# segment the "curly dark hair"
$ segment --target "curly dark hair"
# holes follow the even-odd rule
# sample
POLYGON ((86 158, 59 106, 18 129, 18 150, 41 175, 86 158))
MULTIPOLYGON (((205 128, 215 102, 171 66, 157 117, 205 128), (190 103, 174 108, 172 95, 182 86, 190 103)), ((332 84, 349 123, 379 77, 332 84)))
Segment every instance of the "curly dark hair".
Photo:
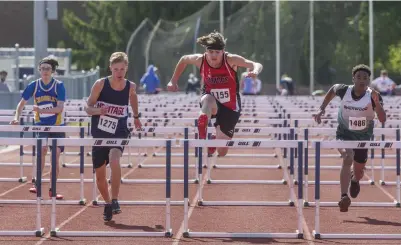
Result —
POLYGON ((197 38, 197 43, 201 45, 206 48, 210 49, 221 50, 225 48, 226 44, 226 40, 222 34, 215 30, 214 31, 207 35, 197 38))
POLYGON ((369 66, 362 64, 358 64, 360 65, 355 65, 357 66, 353 67, 352 72, 352 76, 355 76, 356 72, 359 71, 366 71, 364 72, 368 73, 369 77, 371 76, 371 68, 370 70, 369 66))
POLYGON ((46 57, 44 58, 39 62, 39 67, 42 64, 46 63, 47 64, 51 65, 53 73, 59 65, 58 61, 55 58, 51 57, 46 57))

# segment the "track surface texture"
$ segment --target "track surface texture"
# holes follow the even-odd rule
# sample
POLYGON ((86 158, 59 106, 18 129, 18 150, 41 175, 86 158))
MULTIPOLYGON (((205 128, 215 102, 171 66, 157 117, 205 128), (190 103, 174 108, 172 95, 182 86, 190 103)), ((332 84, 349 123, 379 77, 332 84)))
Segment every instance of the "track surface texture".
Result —
MULTIPOLYGON (((49 237, 51 205, 42 205, 42 225, 45 229, 45 234, 42 238, 30 237, 0 237, 0 244, 15 245, 27 245, 107 244, 119 245, 132 244, 253 244, 401 244, 400 240, 346 240, 342 239, 330 240, 317 240, 313 238, 315 207, 303 207, 304 218, 303 223, 304 239, 183 238, 183 221, 184 211, 183 206, 171 206, 173 238, 91 237, 49 237)), ((189 193, 190 206, 189 213, 189 230, 194 231, 257 232, 294 232, 297 228, 297 208, 288 206, 197 206, 198 193, 197 184, 190 184, 189 193)), ((76 205, 57 205, 57 213, 56 226, 62 231, 163 231, 165 224, 165 206, 138 206, 121 205, 122 213, 114 216, 113 221, 105 223, 102 218, 103 207, 92 206, 92 183, 85 183, 84 193, 88 202, 86 206, 76 205)), ((212 168, 211 175, 213 180, 243 179, 254 180, 287 180, 288 184, 206 184, 207 169, 203 167, 203 200, 250 201, 288 201, 290 196, 290 171, 285 167, 281 169, 226 169, 212 168)), ((348 213, 340 213, 338 207, 320 207, 320 232, 343 233, 399 233, 401 225, 401 214, 396 207, 351 207, 348 213)), ((36 205, 0 204, 0 230, 34 229, 36 209, 36 205)), ((121 184, 120 200, 165 200, 165 184, 121 184)), ((133 168, 123 168, 122 176, 128 179, 165 178, 165 168, 137 168, 138 161, 144 164, 165 164, 165 158, 149 155, 144 158, 131 157, 133 168)), ((392 202, 396 197, 396 186, 382 186, 377 183, 380 178, 380 170, 375 170, 376 185, 362 185, 360 196, 352 201, 367 201, 392 202)), ((0 199, 36 199, 29 191, 32 167, 24 167, 24 172, 28 179, 28 183, 8 182, 0 182, 0 199)), ((283 158, 257 158, 225 157, 216 159, 219 165, 229 164, 242 165, 283 165, 283 158)), ((79 183, 57 183, 58 192, 64 195, 66 200, 79 200, 79 183)), ((340 185, 321 185, 321 201, 338 201, 340 196, 340 185)), ((1 166, 0 177, 18 177, 19 168, 14 166, 1 166)), ((60 178, 79 178, 79 168, 68 168, 60 167, 60 178)), ((0 154, 0 162, 19 162, 18 150, 0 154)), ((329 170, 321 169, 321 180, 339 180, 339 170, 329 170)), ((183 200, 183 184, 172 184, 172 201, 183 200)), ((228 153, 274 153, 274 150, 243 150, 233 149, 228 153)), ((320 164, 341 166, 341 158, 323 158, 320 164)), ((172 179, 183 179, 183 168, 172 168, 172 179)), ((314 201, 314 185, 308 185, 308 201, 314 201)), ((67 155, 64 159, 66 163, 78 163, 79 157, 67 155)), ((43 183, 43 199, 49 200, 48 191, 49 183, 43 183)), ((387 180, 395 181, 395 170, 391 171, 387 170, 385 176, 387 180)), ((183 164, 183 157, 173 156, 171 164, 183 164)), ((85 178, 92 179, 92 169, 88 166, 85 170, 85 178)), ((372 178, 368 161, 365 180, 372 178)), ((386 159, 384 165, 394 166, 395 159, 386 159)), ((190 166, 189 173, 190 180, 194 178, 195 174, 194 168, 190 166)), ((50 167, 45 167, 44 178, 49 178, 50 167)), ((314 180, 314 169, 309 169, 309 180, 314 180)), ((85 164, 91 165, 91 156, 85 156, 85 164)), ((23 162, 31 162, 32 156, 26 155, 23 162)), ((195 158, 190 156, 190 165, 195 164, 195 158)), ((314 165, 314 158, 309 158, 309 165, 314 165)), ((380 160, 375 160, 375 165, 380 167, 380 160)), ((127 157, 123 157, 122 164, 127 163, 127 157)), ((297 184, 292 193, 297 195, 297 184)), ((303 205, 296 200, 294 206, 303 205)), ((66 151, 78 151, 71 147, 66 151)), ((149 154, 155 149, 146 149, 149 154)), ((131 153, 136 153, 138 149, 132 149, 131 153)), ((330 151, 323 151, 336 154, 335 150, 330 151)), ((156 149, 160 153, 164 149, 156 149)))

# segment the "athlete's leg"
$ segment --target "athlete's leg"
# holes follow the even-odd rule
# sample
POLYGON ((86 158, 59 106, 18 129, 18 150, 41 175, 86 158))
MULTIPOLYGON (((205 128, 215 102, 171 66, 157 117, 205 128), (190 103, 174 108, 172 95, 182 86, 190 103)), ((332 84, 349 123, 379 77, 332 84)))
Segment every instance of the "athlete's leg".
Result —
POLYGON ((112 211, 111 200, 110 195, 108 189, 107 175, 106 167, 109 160, 108 157, 110 148, 102 147, 92 147, 92 161, 96 176, 96 181, 97 187, 105 203, 103 218, 106 221, 110 221, 113 215, 112 211))
POLYGON ((217 112, 217 105, 216 100, 213 96, 209 94, 206 94, 201 97, 201 110, 200 115, 198 119, 198 125, 199 139, 206 139, 207 129, 208 123, 211 116, 216 114, 217 112))
POLYGON ((216 114, 217 112, 217 105, 216 100, 213 95, 208 94, 206 94, 201 97, 201 115, 204 114, 209 118, 211 118, 211 116, 216 114))
MULTIPOLYGON (((216 139, 230 140, 233 138, 236 125, 238 121, 240 116, 240 112, 233 111, 223 106, 219 106, 219 110, 216 116, 216 139)), ((219 157, 220 156, 225 156, 227 153, 229 148, 227 147, 221 147, 217 149, 219 157)))
POLYGON ((122 153, 121 149, 117 148, 112 148, 109 153, 110 167, 112 172, 111 183, 111 187, 112 199, 118 199, 119 192, 121 181, 121 174, 120 159, 122 155, 122 153))
POLYGON ((350 190, 350 194, 352 198, 356 198, 358 195, 360 191, 360 187, 359 180, 363 179, 365 166, 368 156, 368 150, 366 149, 354 149, 353 168, 351 180, 350 190))
POLYGON ((351 176, 351 167, 353 162, 354 154, 353 150, 351 149, 339 149, 339 151, 342 157, 343 161, 340 173, 340 181, 341 195, 341 199, 339 203, 338 203, 341 212, 347 212, 351 202, 350 198, 348 196, 348 189, 350 184, 351 176))
MULTIPOLYGON (((223 132, 222 131, 220 126, 219 124, 216 128, 216 139, 229 140, 230 140, 232 139, 233 138, 227 135, 223 132)), ((225 156, 228 152, 228 147, 219 147, 218 149, 217 147, 218 156, 225 156)))

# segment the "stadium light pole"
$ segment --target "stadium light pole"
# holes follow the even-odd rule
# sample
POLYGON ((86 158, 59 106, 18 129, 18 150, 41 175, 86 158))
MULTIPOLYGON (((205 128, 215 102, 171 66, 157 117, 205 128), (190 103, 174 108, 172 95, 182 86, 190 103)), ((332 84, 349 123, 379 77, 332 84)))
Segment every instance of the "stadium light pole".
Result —
POLYGON ((314 90, 314 84, 315 80, 314 75, 314 4, 313 0, 310 0, 309 4, 309 8, 310 28, 310 94, 311 96, 314 90))
POLYGON ((275 40, 276 48, 276 88, 279 88, 280 80, 280 0, 276 0, 275 5, 275 30, 276 42, 275 40))
POLYGON ((34 75, 36 78, 39 77, 39 73, 36 67, 40 60, 48 55, 48 20, 58 20, 58 5, 57 0, 45 1, 34 1, 34 18, 33 22, 34 38, 34 75))
POLYGON ((220 9, 219 13, 220 11, 220 32, 223 36, 224 34, 224 1, 222 0, 220 0, 220 6, 219 11, 220 9))
POLYGON ((373 74, 372 75, 370 78, 370 82, 372 82, 374 75, 374 38, 374 26, 373 17, 374 19, 373 12, 373 0, 369 0, 369 65, 371 69, 373 74))
POLYGON ((46 1, 34 1, 34 23, 33 27, 34 33, 34 70, 34 75, 36 78, 40 76, 36 66, 40 60, 47 56, 48 38, 48 24, 46 16, 46 1))

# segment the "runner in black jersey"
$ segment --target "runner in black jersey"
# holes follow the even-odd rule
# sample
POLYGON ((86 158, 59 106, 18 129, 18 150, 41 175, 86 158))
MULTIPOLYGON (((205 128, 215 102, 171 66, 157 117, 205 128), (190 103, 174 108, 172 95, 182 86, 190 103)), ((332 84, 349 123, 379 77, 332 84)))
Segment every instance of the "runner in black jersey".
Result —
MULTIPOLYGON (((127 124, 128 114, 128 106, 131 104, 134 116, 134 124, 137 129, 141 127, 138 114, 138 101, 135 83, 129 81, 125 79, 128 63, 128 58, 126 54, 121 52, 116 52, 111 55, 110 60, 110 68, 112 75, 108 77, 100 79, 93 85, 91 93, 87 102, 86 112, 92 116, 91 121, 91 131, 93 138, 128 138, 130 134, 127 124)), ((121 212, 118 201, 118 197, 121 180, 121 174, 120 161, 124 148, 115 146, 110 147, 98 146, 92 147, 92 160, 96 175, 98 189, 106 203, 103 216, 105 221, 110 221, 113 215, 121 212), (112 173, 111 186, 111 199, 108 190, 108 185, 106 175, 106 165, 110 163, 112 173)))

